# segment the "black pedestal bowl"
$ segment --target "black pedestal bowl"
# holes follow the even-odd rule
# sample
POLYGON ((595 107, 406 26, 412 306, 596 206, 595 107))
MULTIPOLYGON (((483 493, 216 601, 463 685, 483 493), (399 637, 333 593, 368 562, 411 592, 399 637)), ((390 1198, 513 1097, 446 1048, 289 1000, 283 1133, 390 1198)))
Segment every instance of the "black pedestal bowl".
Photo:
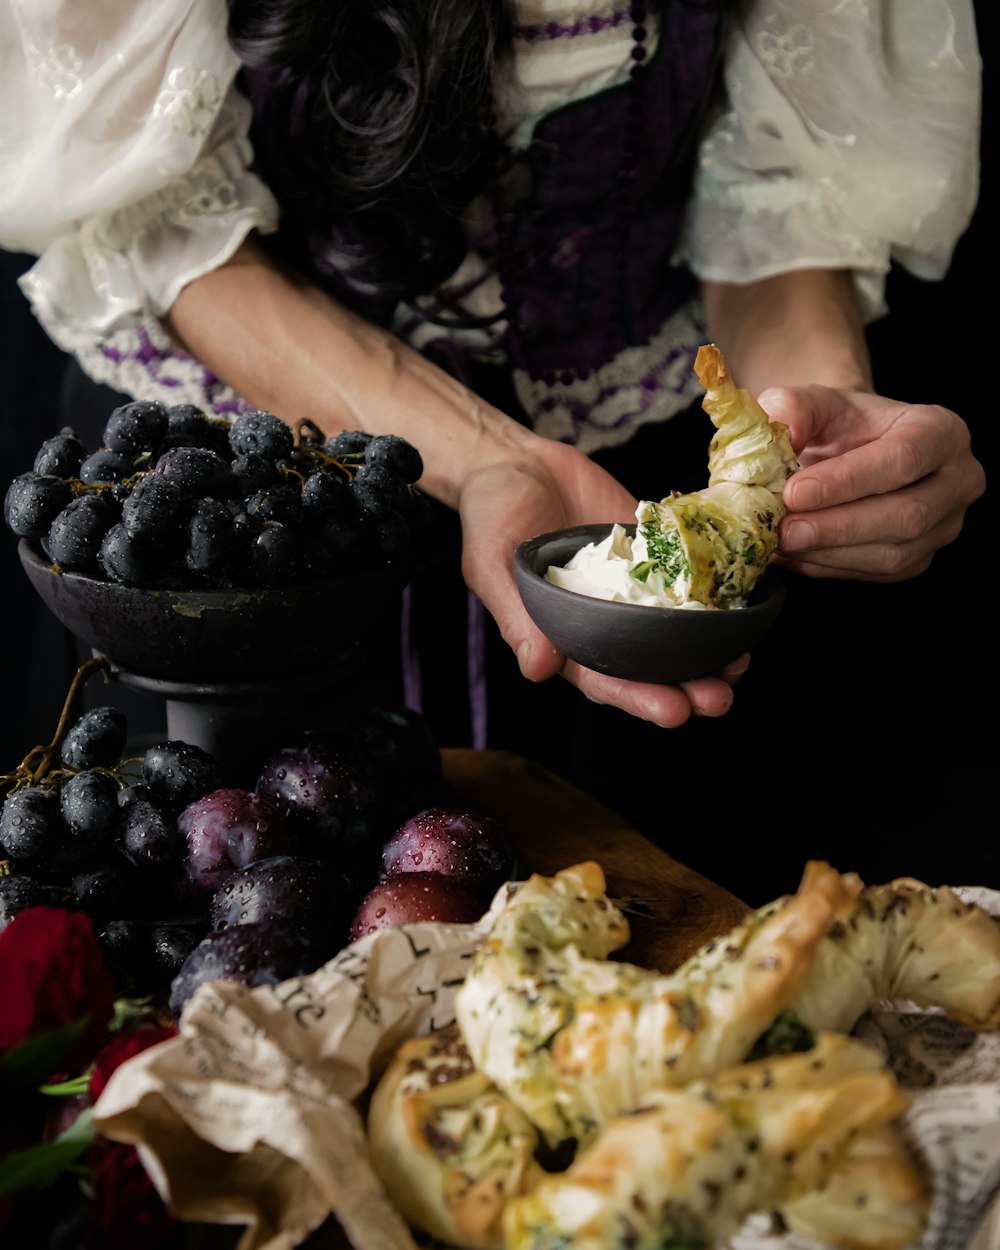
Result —
POLYGON ((210 751, 231 776, 245 757, 259 758, 291 733, 332 728, 342 717, 344 701, 368 664, 366 640, 398 607, 411 567, 382 564, 327 580, 281 587, 231 590, 149 589, 126 586, 77 573, 57 571, 34 543, 21 539, 18 552, 31 584, 58 620, 96 654, 103 656, 122 683, 166 698, 168 735, 210 751))

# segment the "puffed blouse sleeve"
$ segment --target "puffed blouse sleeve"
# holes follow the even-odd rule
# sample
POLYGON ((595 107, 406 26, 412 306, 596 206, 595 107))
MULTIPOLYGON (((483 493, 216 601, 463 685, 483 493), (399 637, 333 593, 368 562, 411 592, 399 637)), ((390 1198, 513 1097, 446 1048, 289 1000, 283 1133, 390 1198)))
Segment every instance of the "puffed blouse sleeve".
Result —
POLYGON ((132 394, 204 402, 205 373, 173 350, 157 321, 188 282, 225 262, 252 229, 267 233, 276 228, 278 212, 274 197, 253 171, 249 139, 250 106, 234 85, 239 63, 226 38, 226 0, 92 0, 0 0, 0 246, 39 257, 20 282, 40 321, 59 346, 76 353, 90 374, 132 394))
POLYGON ((703 279, 741 284, 807 266, 852 270, 867 320, 885 312, 884 278, 893 260, 921 278, 938 279, 946 272, 956 242, 969 223, 978 195, 981 67, 971 0, 745 0, 733 8, 724 54, 725 100, 709 123, 700 148, 693 195, 678 256, 703 279))

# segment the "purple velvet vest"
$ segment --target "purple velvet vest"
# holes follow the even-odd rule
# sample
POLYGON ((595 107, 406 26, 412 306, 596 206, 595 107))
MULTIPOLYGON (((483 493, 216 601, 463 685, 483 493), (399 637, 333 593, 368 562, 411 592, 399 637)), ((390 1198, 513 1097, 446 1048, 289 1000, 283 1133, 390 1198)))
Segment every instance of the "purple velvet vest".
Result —
MULTIPOLYGON (((495 192, 497 219, 496 259, 508 316, 510 362, 539 378, 569 372, 583 376, 625 347, 646 342, 691 295, 695 286, 689 273, 671 264, 690 187, 697 131, 716 76, 721 38, 722 0, 661 0, 658 48, 647 59, 644 45, 636 42, 630 82, 549 113, 537 126, 530 146, 514 158, 517 171, 501 180, 505 189, 514 183, 519 187, 517 204, 511 204, 509 193, 495 192)), ((266 83, 254 74, 245 82, 257 119, 269 108, 266 83)), ((342 300, 349 297, 316 266, 311 276, 342 300)), ((538 33, 544 38, 564 38, 569 46, 575 35, 552 24, 538 33)), ((378 310, 355 303, 359 310, 378 317, 378 310)), ((281 203, 281 189, 271 186, 281 203)))
POLYGON ((635 72, 629 84, 570 105, 542 119, 526 158, 532 168, 531 191, 516 213, 509 214, 509 255, 501 261, 501 278, 510 315, 513 362, 538 376, 568 369, 581 374, 607 361, 622 348, 644 342, 690 297, 694 285, 688 272, 671 265, 689 192, 697 129, 715 76, 721 32, 719 6, 667 0, 661 7, 661 34, 656 53, 635 72))

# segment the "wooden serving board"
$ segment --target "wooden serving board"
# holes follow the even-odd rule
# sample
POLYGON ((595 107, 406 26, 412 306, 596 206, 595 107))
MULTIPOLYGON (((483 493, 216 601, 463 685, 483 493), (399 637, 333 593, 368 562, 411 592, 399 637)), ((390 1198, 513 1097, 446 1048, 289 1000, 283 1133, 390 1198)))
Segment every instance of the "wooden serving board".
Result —
POLYGON ((633 937, 619 955, 639 965, 664 971, 673 969, 705 942, 728 931, 748 913, 748 906, 729 892, 670 857, 609 808, 531 760, 514 753, 492 750, 445 749, 442 753, 445 776, 469 806, 482 810, 501 822, 517 854, 519 876, 537 872, 547 875, 585 860, 595 860, 605 872, 609 895, 627 915, 633 937))

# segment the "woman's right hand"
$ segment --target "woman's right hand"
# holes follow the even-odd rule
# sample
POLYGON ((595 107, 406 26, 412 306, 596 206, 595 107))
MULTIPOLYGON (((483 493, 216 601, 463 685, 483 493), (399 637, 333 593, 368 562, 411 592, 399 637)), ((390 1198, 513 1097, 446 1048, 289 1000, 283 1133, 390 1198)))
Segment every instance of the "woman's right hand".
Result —
POLYGON ((633 520, 637 500, 609 474, 572 447, 542 439, 530 440, 530 457, 498 460, 474 471, 462 481, 458 501, 463 533, 463 576, 494 617, 506 642, 515 653, 523 676, 537 682, 560 674, 595 703, 611 705, 668 729, 684 724, 692 714, 711 717, 723 715, 733 703, 732 685, 749 664, 748 655, 733 661, 721 674, 673 686, 655 685, 614 678, 583 667, 562 655, 534 624, 523 606, 513 575, 513 553, 519 542, 538 534, 575 524, 633 520))

